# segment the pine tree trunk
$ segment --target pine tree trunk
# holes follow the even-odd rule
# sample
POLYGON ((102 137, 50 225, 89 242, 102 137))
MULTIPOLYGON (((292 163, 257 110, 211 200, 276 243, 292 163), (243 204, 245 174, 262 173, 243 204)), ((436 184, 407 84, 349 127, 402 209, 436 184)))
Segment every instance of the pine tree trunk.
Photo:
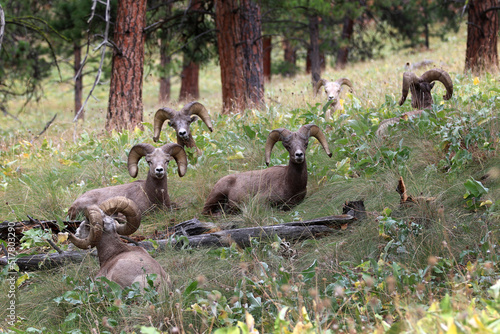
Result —
POLYGON ((310 61, 312 80, 313 87, 316 87, 316 82, 320 80, 321 76, 321 64, 319 44, 319 19, 317 15, 311 15, 309 18, 310 47, 310 61))
POLYGON ((144 46, 145 37, 144 32, 146 20, 146 0, 119 0, 115 25, 114 37, 114 41, 118 49, 114 49, 113 53, 108 110, 105 129, 108 131, 114 130, 121 131, 125 129, 133 130, 136 126, 142 128, 143 112, 142 90, 143 80, 144 46))
POLYGON ((179 97, 179 101, 188 100, 199 99, 199 64, 194 62, 190 61, 183 69, 181 76, 181 87, 179 97))
MULTIPOLYGON (((74 56, 74 71, 75 79, 74 90, 74 108, 75 108, 74 112, 76 117, 82 106, 82 92, 83 88, 82 73, 80 72, 81 62, 81 46, 76 41, 73 46, 74 56)), ((84 119, 84 109, 78 114, 78 119, 84 119)))
POLYGON ((336 67, 338 69, 343 69, 346 67, 348 60, 348 56, 350 47, 349 46, 352 35, 353 34, 354 20, 347 16, 345 16, 343 24, 343 28, 341 42, 341 46, 337 54, 336 67))
POLYGON ((162 104, 168 102, 170 99, 171 90, 170 75, 168 68, 169 64, 170 64, 171 58, 167 53, 167 41, 162 40, 160 50, 160 65, 162 73, 159 80, 160 80, 159 103, 162 104))
POLYGON ((264 78, 265 80, 270 81, 271 79, 271 60, 272 42, 272 38, 270 37, 264 37, 263 40, 263 52, 264 56, 263 58, 264 78))
POLYGON ((471 71, 474 73, 480 73, 484 71, 497 71, 499 66, 497 45, 498 43, 498 13, 497 9, 491 10, 487 10, 497 6, 497 0, 470 0, 468 4, 468 16, 467 43, 465 65, 465 71, 471 71))
POLYGON ((289 63, 293 65, 296 65, 296 61, 297 57, 296 56, 296 49, 293 47, 288 39, 284 39, 283 41, 284 57, 284 61, 289 63))
POLYGON ((263 105, 263 94, 264 88, 261 28, 261 20, 260 7, 250 0, 216 0, 215 4, 216 10, 216 21, 219 57, 221 73, 223 108, 223 113, 228 113, 232 111, 242 112, 247 108, 263 105))

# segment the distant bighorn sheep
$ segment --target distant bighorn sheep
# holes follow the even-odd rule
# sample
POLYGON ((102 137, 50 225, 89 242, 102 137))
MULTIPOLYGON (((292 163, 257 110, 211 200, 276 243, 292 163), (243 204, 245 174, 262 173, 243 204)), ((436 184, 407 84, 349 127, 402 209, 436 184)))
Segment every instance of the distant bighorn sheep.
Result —
POLYGON ((265 154, 266 164, 269 165, 271 152, 276 142, 281 141, 289 153, 289 166, 274 166, 263 170, 249 171, 223 177, 216 183, 208 197, 203 209, 205 215, 218 213, 222 211, 230 211, 243 201, 255 195, 271 204, 287 209, 298 204, 305 198, 308 174, 305 156, 310 136, 315 137, 323 147, 329 157, 331 157, 326 138, 318 126, 311 124, 302 126, 296 133, 283 128, 272 130, 268 136, 265 148, 265 154))
POLYGON ((335 81, 328 81, 324 79, 317 80, 314 91, 315 97, 319 92, 320 89, 323 85, 326 94, 329 101, 332 101, 331 107, 326 111, 325 119, 331 119, 331 113, 330 108, 333 109, 334 112, 341 109, 342 107, 340 103, 340 95, 342 91, 342 86, 345 85, 349 86, 352 92, 353 86, 350 80, 346 78, 342 78, 335 81))
MULTIPOLYGON (((387 119, 381 122, 377 131, 377 136, 382 136, 386 133, 389 126, 398 123, 402 119, 412 118, 420 115, 424 109, 428 109, 432 108, 433 100, 431 91, 435 84, 435 81, 439 81, 446 87, 446 93, 443 97, 444 100, 448 100, 452 97, 453 91, 453 84, 451 78, 447 72, 441 69, 435 68, 427 71, 420 77, 410 71, 405 72, 403 76, 403 81, 402 96, 398 104, 401 105, 406 101, 409 89, 412 95, 412 99, 411 103, 413 108, 417 109, 405 113, 399 117, 387 119)), ((408 62, 406 67, 409 67, 408 62)))
POLYGON ((414 73, 410 71, 403 73, 403 79, 402 96, 398 104, 401 105, 405 102, 409 90, 411 91, 412 97, 411 103, 413 108, 418 109, 427 109, 432 108, 433 100, 431 93, 431 91, 434 86, 436 80, 441 82, 445 86, 447 93, 442 97, 446 100, 451 99, 453 92, 453 83, 448 73, 441 69, 435 68, 425 72, 420 78, 414 73))
POLYGON ((74 219, 76 215, 90 205, 98 205, 110 198, 117 196, 123 196, 132 200, 136 203, 141 214, 155 205, 161 205, 168 208, 171 205, 168 193, 167 184, 167 166, 170 160, 174 158, 178 167, 178 175, 181 177, 185 175, 187 167, 187 156, 182 146, 174 143, 165 144, 158 149, 149 144, 143 143, 132 147, 128 156, 128 170, 131 177, 136 178, 138 171, 138 162, 144 156, 149 166, 149 171, 146 180, 138 180, 131 183, 90 190, 81 195, 71 206, 68 211, 69 219, 74 219))
POLYGON ((155 287, 168 283, 169 277, 159 263, 151 257, 147 251, 142 248, 125 244, 120 239, 119 235, 129 235, 135 232, 140 225, 141 215, 137 205, 131 200, 124 197, 114 197, 98 205, 92 205, 85 209, 86 220, 82 222, 75 235, 69 234, 68 239, 78 248, 85 249, 96 247, 100 265, 100 269, 96 277, 104 276, 108 279, 117 283, 122 287, 127 287, 138 281, 142 289, 147 286, 147 274, 156 274, 155 287), (117 213, 122 213, 126 218, 126 223, 121 225, 110 216, 117 213))
POLYGON ((158 142, 163 124, 167 119, 169 125, 175 129, 177 137, 177 143, 182 146, 196 148, 197 147, 190 131, 190 124, 197 119, 196 115, 204 122, 211 132, 213 131, 211 120, 207 110, 200 102, 192 102, 187 104, 179 111, 169 108, 160 108, 156 113, 154 117, 154 134, 153 141, 158 142))

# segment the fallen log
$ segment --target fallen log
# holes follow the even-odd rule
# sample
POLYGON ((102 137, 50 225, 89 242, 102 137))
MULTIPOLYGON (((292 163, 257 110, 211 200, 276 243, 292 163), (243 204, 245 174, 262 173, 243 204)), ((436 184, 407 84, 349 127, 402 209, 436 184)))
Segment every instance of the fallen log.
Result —
MULTIPOLYGON (((164 249, 168 244, 172 247, 182 247, 188 246, 193 248, 206 247, 226 247, 234 243, 241 247, 246 247, 250 246, 252 237, 263 241, 268 240, 274 240, 275 235, 288 241, 297 241, 321 237, 338 232, 346 228, 348 224, 356 220, 355 216, 347 215, 337 215, 335 216, 323 217, 305 221, 290 222, 276 225, 223 230, 199 235, 187 235, 183 233, 176 233, 168 239, 158 240, 154 242, 160 249, 164 249)), ((189 223, 193 230, 205 228, 207 224, 195 218, 189 221, 189 223), (195 226, 201 226, 196 229, 195 226)), ((154 248, 153 242, 149 241, 143 241, 138 244, 144 248, 150 250, 154 248)))
MULTIPOLYGON (((192 248, 207 247, 227 247, 234 243, 241 247, 247 247, 251 245, 251 239, 257 238, 262 241, 274 240, 276 236, 289 242, 322 237, 340 232, 346 229, 349 224, 357 220, 355 216, 348 214, 338 215, 318 218, 305 221, 297 221, 269 226, 251 227, 221 230, 213 232, 218 227, 212 222, 202 222, 195 218, 174 226, 174 234, 168 239, 135 242, 133 243, 150 251, 157 247, 162 250, 168 247, 178 248, 187 246, 192 248)), ((47 269, 62 266, 69 262, 81 262, 88 252, 76 251, 61 251, 60 253, 38 254, 16 258, 15 261, 21 270, 32 270, 47 269)), ((0 265, 9 265, 9 258, 0 258, 0 265)), ((234 223, 230 223, 226 226, 234 226, 234 223)), ((358 203, 357 208, 361 208, 358 203)), ((364 212, 364 204, 362 207, 364 212)))
MULTIPOLYGON (((31 255, 19 257, 14 260, 20 270, 25 271, 31 271, 49 269, 57 267, 63 266, 70 262, 77 263, 81 262, 87 254, 86 252, 78 251, 65 251, 60 253, 38 254, 31 255)), ((5 257, 0 258, 0 265, 3 266, 11 265, 9 259, 5 257)))

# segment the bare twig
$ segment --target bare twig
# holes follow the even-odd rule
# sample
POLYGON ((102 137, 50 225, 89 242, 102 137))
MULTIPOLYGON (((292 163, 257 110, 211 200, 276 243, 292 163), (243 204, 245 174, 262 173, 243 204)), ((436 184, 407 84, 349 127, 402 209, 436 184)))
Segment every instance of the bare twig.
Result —
POLYGON ((60 254, 62 254, 64 251, 59 247, 50 239, 46 239, 50 246, 51 246, 60 254))
POLYGON ((32 143, 37 139, 48 129, 55 119, 57 115, 57 112, 50 121, 46 123, 46 124, 43 130, 31 140, 31 144, 32 143))
MULTIPOLYGON (((105 31, 103 36, 103 40, 101 43, 96 49, 97 50, 101 47, 101 57, 99 66, 97 74, 92 87, 84 102, 74 117, 73 122, 77 122, 81 113, 86 106, 89 99, 92 95, 94 90, 99 83, 102 74, 103 68, 106 52, 106 48, 108 44, 112 45, 108 38, 109 34, 110 20, 110 10, 111 6, 110 4, 110 0, 106 0, 105 23, 105 31)), ((97 2, 105 4, 103 2, 98 0, 94 0, 92 7, 91 17, 88 22, 91 22, 95 14, 95 9, 97 2)), ((79 75, 84 64, 82 61, 82 66, 77 74, 74 79, 79 75)), ((87 58, 89 48, 87 46, 87 54, 85 55, 84 62, 87 58)), ((76 127, 74 136, 76 137, 76 127)))
POLYGON ((0 3, 0 50, 1 52, 1 48, 4 34, 5 22, 5 17, 3 9, 0 3))

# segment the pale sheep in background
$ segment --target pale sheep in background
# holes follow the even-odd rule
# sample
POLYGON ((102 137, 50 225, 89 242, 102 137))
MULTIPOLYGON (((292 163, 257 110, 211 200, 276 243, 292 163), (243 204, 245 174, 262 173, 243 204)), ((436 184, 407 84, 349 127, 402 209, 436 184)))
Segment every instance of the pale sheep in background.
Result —
POLYGON ((334 112, 343 108, 340 102, 340 95, 342 92, 343 85, 348 86, 353 92, 353 86, 350 80, 346 78, 342 78, 335 81, 330 81, 323 79, 318 80, 315 87, 314 92, 315 96, 317 96, 322 85, 329 101, 332 101, 330 108, 326 111, 325 115, 325 119, 330 120, 332 115, 331 108, 334 112))

